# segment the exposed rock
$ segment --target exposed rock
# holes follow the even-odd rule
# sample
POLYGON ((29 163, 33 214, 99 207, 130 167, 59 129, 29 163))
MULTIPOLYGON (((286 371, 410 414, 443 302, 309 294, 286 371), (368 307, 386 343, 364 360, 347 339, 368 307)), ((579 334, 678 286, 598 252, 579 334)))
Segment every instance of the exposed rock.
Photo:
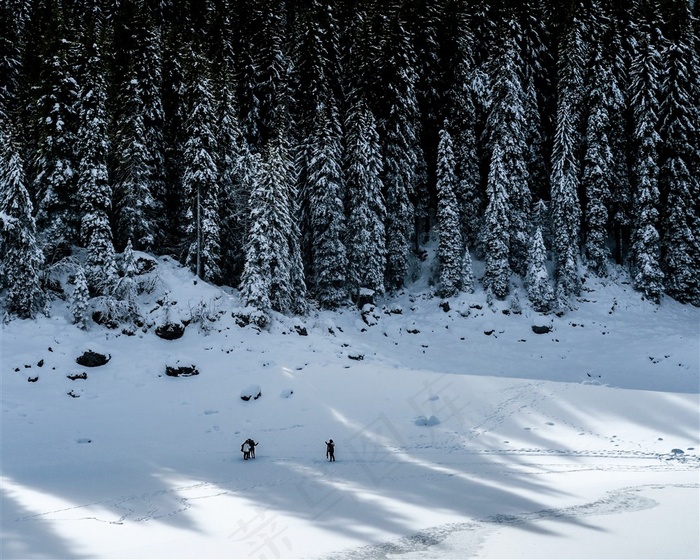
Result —
POLYGON ((187 377, 199 375, 199 372, 195 365, 189 366, 166 366, 166 375, 172 377, 187 377))
POLYGON ((308 332, 306 328, 304 326, 300 325, 294 325, 294 328, 297 333, 301 336, 308 336, 308 332))
POLYGON ((38 381, 39 377, 37 376, 33 377, 28 377, 28 380, 26 381, 33 383, 38 381))
POLYGON ((245 401, 249 401, 251 399, 256 400, 261 397, 261 390, 260 386, 256 385, 251 385, 241 391, 240 398, 245 401))
POLYGON ((74 381, 77 380, 86 380, 87 378, 87 373, 84 372, 80 374, 68 375, 67 378, 74 381))
POLYGON ((157 260, 143 256, 138 256, 135 261, 136 270, 136 274, 139 275, 145 274, 151 272, 156 269, 157 265, 157 260))
POLYGON ((80 365, 86 367, 98 367, 104 365, 111 359, 111 355, 108 354, 106 355, 91 350, 87 350, 80 356, 76 358, 76 362, 80 365))
POLYGON ((450 310, 450 306, 449 301, 445 300, 444 300, 439 305, 444 312, 449 312, 450 310))
POLYGON ((357 300, 357 305, 359 309, 363 309, 365 305, 370 304, 375 305, 374 297, 375 295, 375 291, 367 288, 361 288, 357 300))
POLYGON ((104 326, 110 329, 115 329, 119 327, 119 324, 112 318, 111 318, 106 314, 101 311, 94 311, 91 316, 93 321, 97 324, 104 326))
POLYGON ((532 325, 532 331, 536 334, 546 334, 552 331, 552 327, 548 325, 539 326, 535 325, 532 325))
POLYGON ((369 326, 374 326, 378 323, 380 315, 377 313, 376 308, 373 304, 367 303, 362 307, 361 311, 361 315, 363 322, 369 326))
POLYGON ((168 340, 174 340, 178 339, 182 337, 185 331, 185 326, 180 323, 166 323, 156 328, 155 332, 157 336, 163 339, 168 340))

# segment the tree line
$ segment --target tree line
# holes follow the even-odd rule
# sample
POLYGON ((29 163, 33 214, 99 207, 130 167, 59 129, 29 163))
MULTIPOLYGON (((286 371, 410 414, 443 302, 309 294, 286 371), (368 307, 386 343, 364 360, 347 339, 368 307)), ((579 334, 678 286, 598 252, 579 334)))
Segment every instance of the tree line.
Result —
POLYGON ((69 270, 74 316, 83 325, 88 302, 98 299, 119 315, 134 312, 134 250, 173 255, 205 281, 239 288, 244 303, 262 324, 270 311, 304 314, 310 302, 329 309, 344 305, 366 288, 380 294, 402 289, 432 238, 436 243, 435 293, 448 298, 481 282, 489 298, 505 299, 522 283, 534 308, 544 312, 565 308, 580 291, 582 274, 606 275, 614 264, 627 266, 635 289, 654 302, 664 294, 700 306, 700 48, 697 4, 686 0, 433 0, 247 0, 0 0, 0 283, 9 315, 33 318, 57 292, 52 274, 69 270), (474 278, 472 257, 483 261, 484 277, 474 278))

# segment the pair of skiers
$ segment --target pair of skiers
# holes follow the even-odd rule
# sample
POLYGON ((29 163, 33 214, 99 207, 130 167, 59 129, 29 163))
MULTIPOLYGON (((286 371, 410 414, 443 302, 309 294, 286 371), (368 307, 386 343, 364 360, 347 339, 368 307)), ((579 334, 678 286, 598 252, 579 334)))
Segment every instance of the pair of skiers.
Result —
POLYGON ((243 443, 241 447, 241 451, 243 454, 243 459, 246 460, 255 458, 255 448, 259 443, 254 441, 251 437, 243 443))
MULTIPOLYGON (((243 454, 243 459, 246 460, 255 458, 255 448, 259 443, 254 441, 251 437, 243 443, 241 447, 241 451, 243 454)), ((329 461, 335 462, 335 457, 334 450, 335 446, 334 442, 331 438, 330 440, 325 442, 327 447, 326 456, 329 461)))

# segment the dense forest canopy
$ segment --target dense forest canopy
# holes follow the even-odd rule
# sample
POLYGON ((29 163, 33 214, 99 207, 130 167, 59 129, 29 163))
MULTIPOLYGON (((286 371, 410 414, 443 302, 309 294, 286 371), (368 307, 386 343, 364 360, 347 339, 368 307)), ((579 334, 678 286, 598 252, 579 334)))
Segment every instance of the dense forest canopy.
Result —
POLYGON ((8 315, 32 318, 53 297, 71 297, 76 322, 83 325, 88 302, 100 297, 116 315, 134 314, 134 250, 173 255, 206 281, 236 287, 262 323, 268 312, 303 313, 310 303, 333 309, 357 297, 362 288, 389 294, 405 285, 429 242, 436 242, 435 293, 447 298, 481 281, 489 297, 503 299, 523 284, 534 308, 544 312, 565 308, 580 291, 582 274, 606 275, 612 265, 626 266, 636 289, 655 302, 664 294, 700 306, 700 52, 697 5, 686 0, 522 0, 359 0, 0 0, 0 282, 8 315), (70 295, 55 283, 58 271, 69 274, 70 295), (484 276, 473 278, 472 257, 483 262, 484 276))

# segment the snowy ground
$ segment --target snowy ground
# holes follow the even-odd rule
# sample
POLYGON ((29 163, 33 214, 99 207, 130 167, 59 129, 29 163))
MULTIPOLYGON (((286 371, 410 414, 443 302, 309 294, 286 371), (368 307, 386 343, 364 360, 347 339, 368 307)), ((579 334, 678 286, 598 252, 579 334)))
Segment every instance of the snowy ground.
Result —
MULTIPOLYGON (((369 327, 354 310, 276 321, 269 332, 236 325, 230 313, 237 300, 200 282, 196 287, 187 272, 161 261, 159 285, 170 287, 171 316, 187 316, 201 299, 224 312, 207 334, 191 323, 180 341, 164 341, 150 332, 129 336, 93 325, 88 332, 78 331, 57 311, 55 318, 4 325, 2 338, 2 558, 700 558, 700 495, 699 310, 667 300, 656 308, 624 284, 589 280, 576 310, 562 317, 542 316, 525 309, 520 316, 486 308, 482 293, 451 300, 449 312, 439 308, 440 299, 408 294, 377 309, 369 327), (86 348, 111 354, 108 365, 82 368, 74 361, 86 348), (165 366, 196 364, 201 374, 184 379, 165 376, 165 366), (248 436, 260 442, 256 460, 243 461, 238 448, 248 436), (251 383, 261 386, 262 398, 245 402, 238 397, 251 383), (324 440, 335 439, 337 463, 326 462, 324 440), (552 326, 548 334, 534 334, 531 326, 552 326), (67 378, 85 372, 88 379, 67 378)), ((163 317, 154 295, 148 303, 156 324, 163 317)))

